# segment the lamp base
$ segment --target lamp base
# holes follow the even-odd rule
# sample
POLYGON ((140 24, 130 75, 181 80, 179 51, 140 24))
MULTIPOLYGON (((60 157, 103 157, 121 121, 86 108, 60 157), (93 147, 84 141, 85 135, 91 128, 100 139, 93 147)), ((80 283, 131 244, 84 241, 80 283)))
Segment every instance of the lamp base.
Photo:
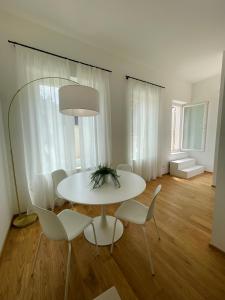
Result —
POLYGON ((30 225, 34 223, 38 218, 37 214, 33 213, 28 215, 27 213, 22 213, 24 214, 21 214, 14 218, 13 222, 12 222, 15 227, 19 228, 23 228, 30 225))

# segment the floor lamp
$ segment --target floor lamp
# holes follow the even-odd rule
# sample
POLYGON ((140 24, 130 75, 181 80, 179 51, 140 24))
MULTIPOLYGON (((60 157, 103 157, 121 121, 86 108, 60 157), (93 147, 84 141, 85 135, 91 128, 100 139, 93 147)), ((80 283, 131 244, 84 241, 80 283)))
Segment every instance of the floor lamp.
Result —
POLYGON ((27 226, 33 223, 37 220, 37 215, 33 213, 32 214, 22 213, 19 200, 18 187, 15 170, 15 162, 13 154, 12 139, 10 124, 10 119, 12 106, 17 98, 16 97, 23 89, 27 87, 33 83, 41 80, 52 79, 59 79, 69 81, 71 85, 66 85, 62 86, 59 90, 59 106, 60 112, 72 116, 91 116, 95 115, 99 112, 99 108, 98 91, 90 87, 80 85, 76 82, 67 78, 59 77, 41 77, 33 80, 25 84, 19 89, 15 93, 10 102, 8 110, 8 128, 9 142, 11 161, 12 165, 13 177, 15 188, 16 198, 17 202, 18 214, 13 220, 13 225, 17 227, 22 228, 27 226))
POLYGON ((91 87, 80 85, 64 85, 66 86, 62 86, 59 90, 59 109, 61 113, 72 116, 77 116, 81 117, 88 116, 94 116, 98 114, 99 112, 99 95, 97 90, 91 87))

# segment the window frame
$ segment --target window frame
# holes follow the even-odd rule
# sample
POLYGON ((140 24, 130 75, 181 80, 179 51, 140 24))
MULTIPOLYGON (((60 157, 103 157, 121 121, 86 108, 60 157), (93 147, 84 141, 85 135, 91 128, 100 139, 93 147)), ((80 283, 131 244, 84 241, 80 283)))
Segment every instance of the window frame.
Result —
POLYGON ((183 117, 183 106, 187 104, 185 102, 177 101, 173 100, 175 101, 172 101, 171 112, 171 132, 170 136, 171 140, 170 145, 170 153, 173 154, 179 153, 182 152, 182 139, 183 117), (179 107, 181 111, 180 110, 179 130, 179 149, 176 149, 172 148, 172 141, 173 127, 172 114, 172 110, 174 106, 175 106, 179 107))

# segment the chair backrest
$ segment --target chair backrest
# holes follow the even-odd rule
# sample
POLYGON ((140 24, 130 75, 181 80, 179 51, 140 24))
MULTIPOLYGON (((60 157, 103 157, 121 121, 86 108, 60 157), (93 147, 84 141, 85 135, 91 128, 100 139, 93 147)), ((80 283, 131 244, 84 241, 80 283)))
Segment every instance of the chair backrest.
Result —
POLYGON ((35 205, 33 205, 33 208, 34 210, 37 214, 39 218, 40 223, 44 234, 50 239, 55 240, 67 240, 68 238, 65 230, 63 225, 60 220, 54 212, 48 210, 35 205))
POLYGON ((132 167, 128 164, 119 164, 117 167, 118 170, 122 170, 130 172, 132 172, 132 167))
POLYGON ((54 190, 55 192, 58 185, 63 179, 67 177, 67 175, 65 171, 66 170, 60 169, 58 169, 51 173, 53 182, 54 190))
POLYGON ((154 215, 154 210, 156 199, 158 195, 161 190, 161 185, 158 185, 155 190, 153 194, 153 198, 151 203, 149 207, 148 213, 146 219, 146 221, 150 220, 154 215))

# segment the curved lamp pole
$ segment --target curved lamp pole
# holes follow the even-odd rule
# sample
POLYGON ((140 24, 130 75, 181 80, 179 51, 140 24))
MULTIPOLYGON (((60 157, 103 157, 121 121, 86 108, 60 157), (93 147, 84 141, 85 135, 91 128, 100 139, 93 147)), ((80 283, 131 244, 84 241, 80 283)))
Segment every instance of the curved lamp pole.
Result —
POLYGON ((13 179, 15 187, 16 199, 17 200, 18 216, 15 217, 13 221, 13 225, 20 228, 25 227, 33 223, 37 220, 37 215, 33 213, 31 214, 23 213, 21 212, 21 208, 19 200, 18 188, 15 171, 15 163, 13 153, 12 140, 10 126, 10 114, 12 106, 16 98, 16 97, 20 92, 22 90, 26 87, 35 82, 40 80, 51 79, 59 79, 66 80, 77 85, 79 85, 79 83, 73 80, 67 78, 61 77, 42 77, 33 80, 25 84, 20 88, 18 89, 12 98, 9 105, 8 112, 8 134, 9 138, 10 154, 11 158, 13 175, 13 179))

